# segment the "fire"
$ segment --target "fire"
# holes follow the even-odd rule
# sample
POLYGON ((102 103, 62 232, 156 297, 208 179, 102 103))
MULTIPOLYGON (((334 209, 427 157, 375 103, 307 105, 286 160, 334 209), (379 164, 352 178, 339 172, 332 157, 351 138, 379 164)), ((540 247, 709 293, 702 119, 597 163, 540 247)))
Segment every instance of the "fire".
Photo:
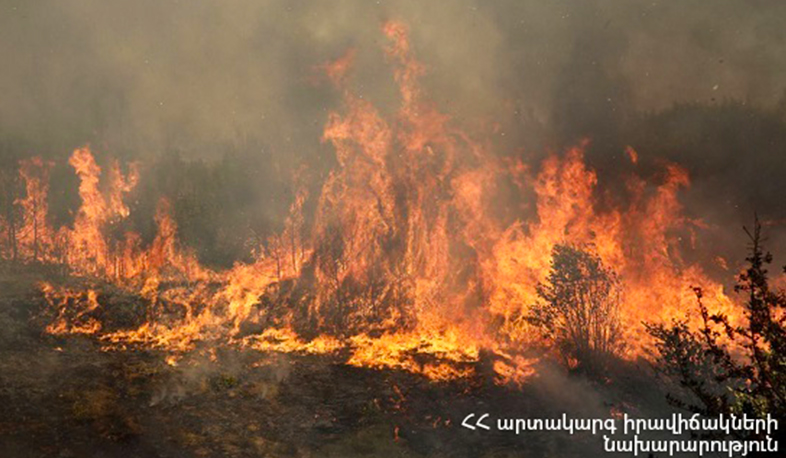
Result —
POLYGON ((475 345, 468 347, 460 337, 451 332, 439 334, 431 334, 419 332, 398 332, 384 335, 378 338, 372 338, 366 335, 352 336, 352 343, 355 349, 347 364, 362 367, 400 369, 424 375, 434 380, 447 380, 468 376, 471 372, 469 364, 478 361, 479 348, 475 345), (418 361, 424 354, 429 356, 430 361, 418 361))
POLYGON ((638 153, 633 147, 629 146, 627 146, 625 150, 626 155, 630 161, 634 165, 638 163, 639 157, 638 153))
POLYGON ((47 221, 48 208, 49 174, 53 164, 37 158, 20 161, 19 173, 25 187, 26 196, 15 201, 21 207, 23 219, 21 228, 15 235, 17 245, 14 250, 14 254, 22 257, 31 258, 35 261, 51 261, 53 253, 53 235, 52 230, 47 221))
MULTIPOLYGON (((687 264, 680 254, 685 245, 678 234, 693 234, 704 226, 684 216, 678 196, 690 183, 687 172, 675 164, 667 164, 657 185, 633 175, 626 178, 628 197, 621 201, 601 192, 597 175, 584 161, 585 142, 560 155, 551 155, 538 167, 499 160, 489 147, 461 130, 429 101, 419 82, 426 68, 413 57, 405 25, 391 21, 382 28, 391 43, 386 50, 401 97, 401 108, 388 120, 368 101, 352 93, 346 85, 354 53, 322 67, 343 98, 343 109, 330 113, 321 140, 334 146, 337 163, 316 197, 316 213, 309 228, 302 213, 309 195, 298 192, 282 231, 257 248, 255 261, 217 272, 200 265, 195 253, 179 243, 170 203, 162 199, 155 217, 158 234, 146 248, 137 234, 127 234, 123 240, 110 240, 107 227, 130 216, 125 200, 140 180, 134 164, 125 175, 117 161, 109 168, 108 183, 101 183, 102 171, 88 147, 75 150, 69 162, 79 178, 81 204, 72 226, 55 231, 47 225, 48 164, 38 160, 23 163, 20 169, 28 194, 18 202, 25 219, 18 239, 24 258, 65 263, 73 273, 108 281, 147 304, 146 321, 134 329, 105 330, 97 317, 102 307, 96 289, 81 291, 42 285, 44 296, 57 316, 46 331, 55 334, 94 333, 111 349, 141 346, 171 351, 167 364, 178 364, 176 355, 193 350, 200 341, 268 352, 344 355, 346 365, 404 370, 436 380, 450 380, 471 375, 486 353, 494 355, 492 367, 500 383, 522 383, 537 372, 527 350, 538 344, 526 316, 538 299, 536 287, 549 273, 553 246, 566 242, 589 247, 622 278, 624 298, 621 316, 628 357, 639 357, 648 341, 641 322, 679 317, 694 304, 691 286, 700 286, 728 316, 740 314, 719 283, 710 278, 699 265, 687 264), (492 214, 498 199, 498 183, 505 180, 518 185, 522 196, 532 195, 535 212, 511 223, 492 214)), ((636 165, 640 155, 630 146, 625 154, 636 165)))
POLYGON ((683 218, 677 192, 689 185, 688 173, 674 164, 666 166, 664 181, 648 195, 644 192, 646 183, 637 177, 630 177, 628 184, 631 200, 629 208, 600 211, 594 199, 597 177, 584 163, 582 146, 569 150, 563 159, 552 157, 547 159, 533 184, 537 198, 537 221, 517 223, 506 230, 494 248, 495 252, 487 277, 493 286, 490 302, 491 311, 505 317, 504 330, 515 340, 526 340, 531 331, 519 317, 526 315, 528 306, 537 301, 535 285, 545 277, 550 267, 550 251, 555 244, 567 241, 593 247, 602 260, 622 276, 625 294, 621 320, 631 355, 639 355, 648 341, 641 322, 679 318, 696 303, 691 287, 699 285, 712 292, 714 303, 731 316, 738 314, 736 307, 724 293, 722 285, 710 279, 698 265, 687 265, 680 256, 680 239, 675 235, 679 230, 692 229, 700 223, 683 218))
POLYGON ((302 339, 296 332, 289 328, 271 328, 266 330, 261 334, 249 337, 243 340, 243 345, 261 351, 274 351, 290 353, 319 354, 331 354, 345 347, 344 343, 333 337, 324 335, 307 342, 302 339))
MULTIPOLYGON (((68 236, 69 243, 68 256, 70 264, 78 266, 92 273, 107 269, 109 265, 108 248, 103 233, 103 227, 113 215, 113 209, 108 205, 99 189, 99 179, 101 171, 89 149, 85 148, 76 149, 68 162, 75 170, 80 179, 79 193, 82 203, 75 220, 73 229, 68 236)), ((124 206, 120 210, 125 210, 124 206)))
POLYGON ((46 328, 46 332, 54 335, 77 334, 95 334, 101 330, 101 324, 92 314, 98 310, 100 306, 97 299, 97 292, 91 288, 85 291, 73 290, 65 288, 59 289, 48 283, 41 283, 41 289, 52 310, 56 311, 56 317, 46 328))

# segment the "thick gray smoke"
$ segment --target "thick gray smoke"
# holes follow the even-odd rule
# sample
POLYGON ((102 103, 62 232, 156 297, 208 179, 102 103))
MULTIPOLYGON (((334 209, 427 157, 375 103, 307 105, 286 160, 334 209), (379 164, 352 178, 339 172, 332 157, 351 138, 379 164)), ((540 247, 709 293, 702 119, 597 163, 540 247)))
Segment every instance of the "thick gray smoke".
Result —
POLYGON ((342 54, 348 48, 356 48, 361 56, 355 81, 358 91, 384 106, 394 103, 390 74, 383 61, 380 23, 387 19, 399 19, 409 24, 418 57, 429 66, 428 84, 441 108, 458 116, 505 123, 517 116, 566 129, 593 130, 592 125, 615 111, 622 115, 631 110, 663 110, 675 102, 710 102, 731 98, 769 107, 780 101, 786 79, 786 5, 777 1, 668 2, 524 1, 472 2, 365 1, 315 2, 267 1, 135 1, 77 0, 28 2, 3 0, 1 17, 0 127, 4 134, 21 137, 38 146, 57 147, 99 140, 144 154, 176 149, 207 152, 210 145, 253 137, 261 139, 282 154, 304 154, 315 149, 326 110, 336 106, 331 89, 313 84, 317 65, 342 54))

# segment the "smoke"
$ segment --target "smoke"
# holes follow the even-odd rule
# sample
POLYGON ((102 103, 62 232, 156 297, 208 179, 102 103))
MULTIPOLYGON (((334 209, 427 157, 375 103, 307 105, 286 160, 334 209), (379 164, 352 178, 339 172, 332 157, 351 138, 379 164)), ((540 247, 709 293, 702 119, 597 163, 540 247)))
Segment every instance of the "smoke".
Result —
MULTIPOLYGON (((686 165, 700 183, 710 183, 703 195, 715 195, 719 183, 734 181, 726 170, 707 177, 706 163, 732 166, 742 155, 753 164, 733 192, 747 196, 730 205, 752 205, 765 194, 754 172, 773 163, 782 150, 786 82, 786 3, 770 1, 670 2, 642 1, 463 1, 439 2, 346 0, 337 2, 243 1, 134 1, 79 0, 26 2, 2 0, 0 19, 0 95, 0 142, 4 150, 64 158, 72 148, 88 143, 116 157, 149 159, 177 153, 188 158, 219 158, 228 151, 251 149, 258 155, 263 176, 288 176, 301 162, 323 173, 334 163, 331 149, 319 140, 329 111, 340 107, 339 94, 323 79, 319 65, 354 49, 357 55, 350 83, 353 90, 386 112, 394 111, 398 102, 379 27, 387 19, 399 19, 410 26, 415 55, 429 68, 423 83, 439 107, 460 122, 487 131, 500 154, 518 154, 523 148, 532 158, 591 137, 590 160, 595 167, 615 171, 625 146, 632 143, 645 156, 664 156, 686 165), (732 100, 749 123, 747 133, 761 135, 760 122, 776 125, 758 142, 772 146, 749 151, 731 149, 717 136, 740 124, 732 119, 714 122, 732 100), (675 104, 694 104, 708 109, 697 116, 674 110, 675 104), (688 131, 705 134, 688 148, 678 142, 688 131), (722 150, 701 147, 707 137, 722 150), (677 138, 677 143, 657 142, 664 137, 677 138)), ((782 160, 770 174, 783 176, 782 160)), ((773 218, 786 209, 775 205, 773 218)))
POLYGON ((0 80, 4 101, 0 107, 0 124, 5 132, 28 138, 44 138, 51 147, 99 139, 146 154, 174 148, 197 152, 215 144, 253 136, 275 145, 284 154, 306 154, 300 148, 315 150, 326 111, 336 105, 329 87, 313 85, 314 67, 354 47, 360 52, 356 88, 369 97, 393 104, 391 82, 383 62, 379 24, 394 17, 410 24, 417 54, 430 67, 429 85, 444 110, 460 115, 509 118, 517 108, 564 127, 566 116, 586 124, 598 111, 661 110, 676 102, 733 98, 767 106, 777 102, 786 82, 786 39, 782 27, 786 7, 779 2, 682 2, 678 3, 638 2, 513 1, 499 2, 369 2, 363 1, 321 2, 253 1, 211 2, 78 0, 30 2, 2 1, 0 57, 5 64, 0 80))

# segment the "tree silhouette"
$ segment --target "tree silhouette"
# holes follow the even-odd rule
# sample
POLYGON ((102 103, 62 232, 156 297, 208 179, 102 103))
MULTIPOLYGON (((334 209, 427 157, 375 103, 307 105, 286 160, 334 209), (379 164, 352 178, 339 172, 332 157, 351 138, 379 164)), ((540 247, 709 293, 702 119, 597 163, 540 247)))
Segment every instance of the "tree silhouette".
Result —
POLYGON ((650 323, 647 328, 656 340, 657 368, 682 388, 682 393, 671 393, 668 398, 675 405, 706 415, 717 415, 723 413, 744 413, 761 417, 769 414, 776 418, 786 418, 786 312, 786 296, 783 291, 774 291, 770 285, 767 267, 772 261, 772 255, 764 250, 761 226, 757 218, 752 231, 746 230, 750 243, 747 269, 740 275, 735 290, 745 295, 743 323, 732 323, 728 316, 720 313, 711 313, 704 303, 701 288, 695 288, 699 313, 702 319, 700 328, 696 331, 690 329, 685 322, 674 322, 668 325, 650 323))
POLYGON ((541 301, 533 306, 530 321, 538 326, 555 344, 568 365, 589 372, 593 372, 603 368, 609 362, 609 357, 619 352, 621 345, 619 319, 621 292, 619 279, 611 269, 605 267, 599 257, 584 249, 569 245, 556 245, 552 251, 551 269, 546 281, 538 285, 537 292, 541 301))

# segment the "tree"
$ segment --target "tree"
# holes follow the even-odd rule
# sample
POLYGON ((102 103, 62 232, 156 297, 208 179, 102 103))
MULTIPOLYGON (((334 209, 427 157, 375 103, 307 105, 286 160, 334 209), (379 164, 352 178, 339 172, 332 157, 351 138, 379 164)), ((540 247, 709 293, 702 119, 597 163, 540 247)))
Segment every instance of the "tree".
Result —
POLYGON ((15 261, 18 259, 18 232, 20 221, 19 208, 17 204, 20 183, 16 168, 9 165, 0 167, 0 229, 3 233, 0 236, 0 257, 4 256, 15 261))
POLYGON ((552 251, 551 269, 546 281, 537 285, 537 293, 541 301, 533 306, 529 321, 535 324, 544 332, 545 336, 553 341, 568 365, 589 372, 595 372, 606 366, 611 357, 621 350, 619 311, 621 296, 620 282, 616 274, 604 265, 598 256, 580 247, 569 245, 556 245, 552 251))
POLYGON ((783 291, 775 291, 770 287, 767 267, 772 261, 772 255, 764 250, 760 223, 756 219, 753 231, 745 230, 750 240, 749 254, 746 260, 749 266, 739 277, 735 290, 746 297, 743 307, 744 315, 742 323, 734 323, 724 314, 710 312, 703 302, 701 288, 695 288, 701 324, 698 330, 691 330, 684 321, 668 324, 648 324, 649 331, 656 339, 656 367, 669 378, 677 382, 683 390, 682 397, 671 394, 669 398, 673 404, 706 415, 717 415, 723 413, 744 413, 761 417, 769 414, 776 418, 786 418, 786 296, 783 291))

